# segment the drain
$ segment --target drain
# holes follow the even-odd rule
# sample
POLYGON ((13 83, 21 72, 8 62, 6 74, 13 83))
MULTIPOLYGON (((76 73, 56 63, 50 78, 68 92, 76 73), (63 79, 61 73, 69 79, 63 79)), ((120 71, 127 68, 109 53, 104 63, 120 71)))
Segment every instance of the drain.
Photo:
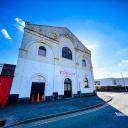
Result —
POLYGON ((0 127, 3 127, 5 125, 6 121, 7 120, 0 120, 0 127))

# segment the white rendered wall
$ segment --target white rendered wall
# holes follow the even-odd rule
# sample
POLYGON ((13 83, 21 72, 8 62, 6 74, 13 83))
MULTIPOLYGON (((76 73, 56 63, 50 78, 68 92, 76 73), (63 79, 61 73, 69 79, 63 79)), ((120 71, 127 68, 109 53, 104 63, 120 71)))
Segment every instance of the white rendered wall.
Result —
POLYGON ((19 94, 19 98, 28 97, 30 97, 31 87, 31 85, 33 81, 33 77, 42 76, 45 80, 45 96, 52 96, 54 92, 58 92, 59 95, 64 95, 64 81, 66 78, 70 78, 72 82, 72 94, 77 94, 77 91, 81 91, 83 93, 92 93, 95 89, 93 83, 93 76, 91 60, 91 55, 89 55, 85 53, 80 51, 76 51, 72 42, 67 38, 63 37, 59 37, 59 42, 54 42, 45 40, 30 33, 26 32, 25 31, 24 35, 19 54, 19 56, 16 68, 15 75, 12 85, 11 90, 11 94, 19 94), (66 47, 70 48, 72 52, 73 60, 69 60, 64 58, 62 58, 62 47, 66 47), (39 46, 44 46, 47 50, 46 57, 40 56, 38 54, 38 50, 39 46), (84 88, 84 78, 87 77, 89 82, 89 88, 84 88), (85 59, 87 63, 87 67, 82 67, 82 59, 85 59))
POLYGON ((3 68, 3 64, 0 64, 0 75, 1 73, 3 68))

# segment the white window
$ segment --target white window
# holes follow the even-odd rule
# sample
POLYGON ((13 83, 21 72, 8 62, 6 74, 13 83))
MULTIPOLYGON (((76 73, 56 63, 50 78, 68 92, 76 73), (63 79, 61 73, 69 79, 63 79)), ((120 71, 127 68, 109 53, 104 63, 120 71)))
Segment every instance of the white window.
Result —
POLYGON ((89 87, 88 78, 85 77, 84 80, 84 88, 88 88, 89 87))
POLYGON ((46 56, 46 48, 44 46, 40 46, 38 50, 38 55, 45 56, 46 56))
POLYGON ((82 62, 82 66, 85 67, 86 67, 86 62, 83 58, 82 62))
POLYGON ((68 59, 72 60, 72 51, 67 47, 63 47, 62 50, 62 57, 68 59))

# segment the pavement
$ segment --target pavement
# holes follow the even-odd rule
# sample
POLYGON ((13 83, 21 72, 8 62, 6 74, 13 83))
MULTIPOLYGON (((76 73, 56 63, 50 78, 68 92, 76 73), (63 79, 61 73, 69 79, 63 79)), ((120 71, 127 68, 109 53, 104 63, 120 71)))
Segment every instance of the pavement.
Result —
POLYGON ((103 95, 106 95, 112 97, 113 100, 110 102, 109 101, 109 105, 110 105, 118 110, 127 116, 128 116, 128 92, 98 92, 98 95, 101 99, 103 95))
POLYGON ((37 119, 37 120, 45 117, 49 117, 54 115, 54 117, 58 114, 65 115, 65 113, 69 113, 72 111, 74 112, 80 110, 89 110, 89 108, 91 109, 95 107, 98 107, 98 105, 101 105, 105 103, 111 99, 111 97, 106 95, 102 95, 102 98, 98 96, 91 96, 80 98, 73 98, 61 100, 54 101, 48 102, 31 103, 23 104, 17 104, 12 106, 8 106, 4 108, 0 108, 0 120, 7 120, 5 126, 9 126, 15 124, 21 123, 21 124, 28 120, 30 122, 37 119))

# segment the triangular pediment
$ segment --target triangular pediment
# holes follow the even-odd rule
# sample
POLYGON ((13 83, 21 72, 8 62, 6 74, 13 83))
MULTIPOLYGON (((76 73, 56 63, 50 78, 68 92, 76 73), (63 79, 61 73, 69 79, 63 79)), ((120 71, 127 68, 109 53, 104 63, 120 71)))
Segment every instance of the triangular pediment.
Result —
POLYGON ((70 39, 74 45, 76 50, 79 50, 90 54, 90 50, 87 49, 82 43, 69 29, 65 27, 59 27, 53 26, 43 25, 33 24, 26 22, 25 30, 26 29, 28 29, 44 36, 48 38, 53 39, 57 41, 59 38, 60 37, 62 36, 70 39))

